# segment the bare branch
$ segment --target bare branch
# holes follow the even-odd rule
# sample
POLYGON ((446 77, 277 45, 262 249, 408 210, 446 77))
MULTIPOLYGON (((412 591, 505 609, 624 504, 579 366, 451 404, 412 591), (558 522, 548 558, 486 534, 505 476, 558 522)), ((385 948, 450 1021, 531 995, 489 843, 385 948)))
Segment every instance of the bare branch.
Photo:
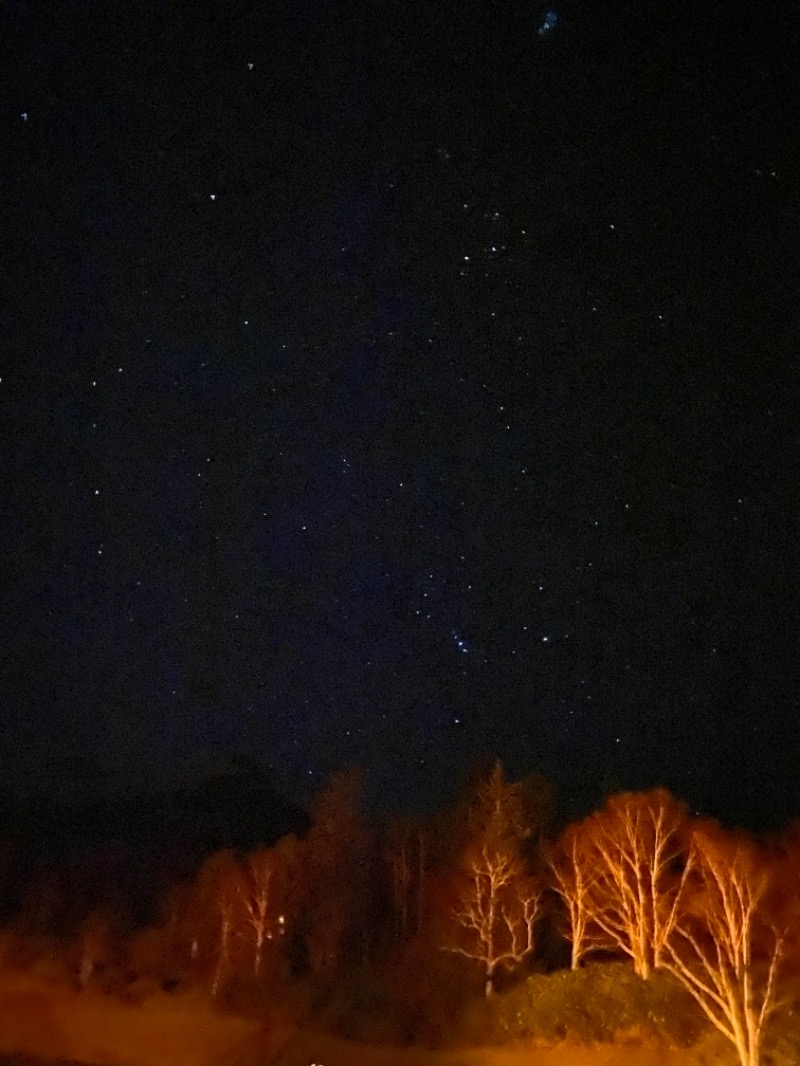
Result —
POLYGON ((761 907, 766 888, 766 877, 754 849, 707 832, 696 832, 690 855, 691 879, 684 875, 681 889, 685 905, 677 912, 666 948, 666 966, 690 992, 714 1026, 734 1044, 742 1066, 759 1066, 764 1032, 768 1020, 778 1006, 776 994, 778 972, 783 953, 783 939, 763 917, 761 907))
POLYGON ((685 811, 666 791, 657 790, 647 793, 618 795, 608 800, 606 807, 567 832, 571 835, 556 876, 556 888, 565 900, 569 912, 574 966, 595 946, 612 946, 631 957, 637 974, 645 978, 662 962, 664 947, 676 919, 680 884, 679 870, 682 854, 681 832, 685 821, 685 811))
POLYGON ((535 947, 535 925, 539 914, 541 896, 537 885, 526 875, 522 861, 512 851, 507 841, 492 846, 485 842, 479 850, 471 852, 467 860, 467 880, 461 895, 461 901, 454 914, 456 922, 466 933, 466 942, 447 945, 446 950, 480 962, 485 972, 485 995, 491 995, 495 973, 500 966, 520 964, 535 947))

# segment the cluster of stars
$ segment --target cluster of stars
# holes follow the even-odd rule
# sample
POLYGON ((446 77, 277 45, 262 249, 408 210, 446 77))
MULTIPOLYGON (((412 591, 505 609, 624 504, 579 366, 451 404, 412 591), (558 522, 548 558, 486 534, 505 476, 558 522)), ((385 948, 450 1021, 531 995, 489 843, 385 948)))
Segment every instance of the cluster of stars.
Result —
MULTIPOLYGON (((66 200, 84 207, 74 231, 101 235, 78 252, 65 236, 59 277, 88 276, 78 309, 68 280, 55 301, 77 354, 56 389, 64 491, 86 503, 70 530, 103 591, 90 610, 98 630, 131 615, 125 595, 134 573, 143 575, 153 617, 163 620, 169 654, 190 673, 215 675, 194 700, 221 720, 233 705, 255 717, 269 690, 303 740, 340 735, 349 755, 367 743, 378 691, 425 733, 435 705, 439 723, 462 725, 473 697, 510 703, 513 715, 546 698, 558 707, 600 700, 607 655, 626 676, 641 588, 657 603, 681 599, 681 569, 668 558, 673 529, 641 482, 663 478, 659 461, 633 455, 648 432, 657 457, 684 415, 672 401, 671 344, 683 351, 700 315, 688 310, 687 290, 659 261, 659 226, 679 221, 649 191, 672 195, 647 149, 634 137, 635 175, 616 160, 619 133, 610 115, 602 138, 574 133, 596 127, 590 91, 577 89, 564 115, 549 116, 539 74, 562 50, 537 41, 569 37, 562 10, 547 6, 527 15, 530 69, 519 80, 495 70, 497 109, 471 110, 436 71, 420 104, 435 103, 410 148, 389 111, 392 92, 365 92, 353 73, 321 59, 320 81, 295 94, 295 72, 275 57, 274 85, 286 77, 286 114, 265 112, 251 39, 223 62, 165 63, 162 75, 173 88, 191 73, 199 117, 187 132, 164 103, 163 86, 140 85, 142 142, 130 149, 105 128, 126 166, 82 158, 66 200), (540 122, 526 123, 528 98, 544 100, 540 122), (140 158, 148 160, 136 183, 117 177, 140 158), (253 115, 269 132, 253 138, 253 115)), ((750 193, 779 198, 790 177, 766 151, 742 167, 750 193)), ((21 97, 15 128, 26 145, 45 136, 33 98, 21 97)), ((727 487, 718 508, 743 538, 750 508, 727 487)), ((162 661, 141 643, 122 653, 165 672, 162 661)), ((725 649, 717 631, 710 653, 721 660, 725 649)), ((686 392, 704 396, 701 373, 686 392)), ((605 739, 622 744, 614 724, 605 739)))

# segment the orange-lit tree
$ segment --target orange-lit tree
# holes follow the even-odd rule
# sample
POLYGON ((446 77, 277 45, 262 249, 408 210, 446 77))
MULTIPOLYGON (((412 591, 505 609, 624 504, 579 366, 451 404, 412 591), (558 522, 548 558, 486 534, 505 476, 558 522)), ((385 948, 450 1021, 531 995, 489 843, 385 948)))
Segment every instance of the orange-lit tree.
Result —
POLYGON ((796 975, 800 974, 800 823, 794 821, 772 840, 773 851, 770 864, 773 874, 771 878, 769 897, 766 903, 775 922, 785 933, 783 948, 783 957, 787 971, 791 970, 796 975))
POLYGON ((643 793, 624 793, 611 797, 603 808, 575 827, 574 841, 560 867, 562 882, 571 898, 570 917, 579 919, 571 934, 574 951, 577 933, 580 954, 589 950, 585 934, 591 930, 596 946, 604 944, 631 957, 636 974, 646 979, 663 961, 664 950, 676 918, 679 899, 687 819, 684 807, 665 790, 657 789, 643 793))
POLYGON ((485 843, 477 848, 469 849, 464 861, 464 882, 454 916, 463 934, 458 943, 448 945, 448 950, 479 962, 484 969, 484 992, 487 997, 493 993, 495 975, 499 967, 511 967, 522 962, 535 948, 535 925, 539 914, 541 897, 537 882, 526 874, 522 860, 504 843, 485 843))
POLYGON ((470 819, 473 834, 462 855, 457 880, 457 903, 454 909, 456 935, 445 949, 481 963, 484 975, 484 992, 487 997, 493 993, 496 972, 502 967, 513 968, 533 952, 535 945, 535 927, 540 911, 541 892, 538 881, 531 874, 521 851, 523 840, 531 833, 524 818, 523 798, 519 786, 505 780, 502 764, 498 761, 487 776, 478 784, 470 819))
POLYGON ((595 949, 611 947, 608 935, 603 933, 593 918, 593 908, 596 903, 594 892, 598 876, 598 870, 584 850, 589 845, 579 825, 570 825, 558 842, 551 856, 550 863, 552 886, 561 898, 567 918, 567 937, 571 946, 570 966, 572 970, 578 969, 586 955, 595 949))
POLYGON ((231 961, 231 944, 234 931, 233 920, 233 907, 231 899, 223 896, 218 901, 219 930, 215 964, 211 990, 212 998, 217 996, 222 983, 228 975, 231 961))
POLYGON ((200 869, 194 889, 194 914, 195 930, 191 943, 191 957, 194 964, 207 971, 209 967, 213 968, 211 987, 212 996, 216 996, 232 972, 234 960, 233 950, 238 929, 237 891, 241 876, 238 860, 232 852, 223 850, 209 856, 200 869))
POLYGON ((771 868, 749 839, 728 837, 711 827, 695 830, 683 880, 682 903, 666 945, 665 964, 696 1000, 714 1026, 734 1044, 742 1066, 760 1066, 765 1027, 778 1005, 776 996, 778 971, 782 960, 783 938, 769 920, 765 906, 771 868))
POLYGON ((273 913, 275 861, 273 854, 269 849, 260 849, 248 855, 244 864, 241 877, 236 887, 238 899, 243 909, 246 922, 252 930, 254 942, 254 959, 253 966, 255 976, 260 976, 264 946, 267 940, 271 940, 277 928, 277 915, 273 913))

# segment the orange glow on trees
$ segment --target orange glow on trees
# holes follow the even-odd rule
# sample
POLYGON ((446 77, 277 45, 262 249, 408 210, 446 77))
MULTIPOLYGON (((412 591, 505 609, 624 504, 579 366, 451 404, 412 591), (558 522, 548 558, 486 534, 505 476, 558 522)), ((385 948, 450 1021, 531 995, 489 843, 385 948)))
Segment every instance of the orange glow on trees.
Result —
POLYGON ((717 829, 704 827, 694 832, 682 888, 682 904, 666 945, 665 965, 690 992, 716 1028, 734 1044, 742 1066, 760 1066, 764 1029, 777 1006, 776 989, 779 966, 783 957, 783 939, 765 915, 765 898, 770 886, 770 867, 751 841, 727 836, 717 829))
POLYGON ((238 861, 232 852, 225 850, 210 855, 199 871, 195 889, 195 905, 197 930, 192 940, 191 952, 192 958, 203 970, 212 964, 211 995, 216 996, 231 973, 237 914, 237 890, 240 874, 238 861))
POLYGON ((539 913, 541 896, 537 883, 525 873, 523 863, 507 845, 486 843, 478 849, 470 849, 464 861, 465 884, 460 893, 460 901, 455 913, 456 920, 466 935, 463 944, 448 945, 447 950, 481 962, 485 973, 484 995, 490 996, 493 990, 495 973, 499 967, 521 963, 535 948, 534 929, 539 913))
POLYGON ((579 825, 572 825, 567 828, 550 860, 552 886, 561 898, 568 920, 566 935, 571 944, 570 969, 578 969, 584 957, 592 951, 611 946, 608 935, 603 933, 593 918, 593 907, 596 903, 594 892, 599 873, 597 868, 591 860, 591 852, 584 854, 588 842, 579 825))
POLYGON ((493 993, 495 975, 500 967, 512 967, 519 964, 533 952, 535 944, 535 926, 540 913, 541 893, 538 880, 531 876, 521 852, 522 841, 530 835, 530 829, 524 817, 524 798, 519 785, 505 781, 502 764, 498 761, 484 780, 478 784, 470 821, 473 834, 463 853, 457 883, 458 901, 452 913, 458 928, 454 942, 447 945, 446 950, 480 962, 484 972, 484 992, 487 997, 493 993))
POLYGON ((646 979, 662 962, 666 943, 676 918, 687 816, 684 808, 665 790, 658 789, 643 793, 623 793, 609 798, 604 808, 568 830, 556 867, 556 888, 565 900, 570 920, 574 963, 594 947, 607 946, 621 951, 632 959, 636 974, 646 979))
POLYGON ((219 924, 219 938, 216 955, 216 962, 211 990, 212 997, 216 997, 229 970, 231 958, 231 940, 233 933, 233 909, 231 901, 223 897, 218 902, 219 924))
POLYGON ((243 908, 246 922, 252 930, 254 939, 254 975, 260 976, 264 943, 273 936, 273 895, 274 857, 268 849, 260 849, 247 856, 237 888, 237 896, 243 908))

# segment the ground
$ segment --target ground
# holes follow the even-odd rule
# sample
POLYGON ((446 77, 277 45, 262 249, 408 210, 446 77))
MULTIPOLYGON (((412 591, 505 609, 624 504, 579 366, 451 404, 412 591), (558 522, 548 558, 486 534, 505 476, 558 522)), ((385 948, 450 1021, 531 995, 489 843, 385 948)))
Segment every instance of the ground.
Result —
POLYGON ((651 1043, 621 1042, 587 1048, 567 1042, 554 1047, 479 1048, 442 1051, 375 1047, 348 1042, 308 1030, 298 1031, 275 1019, 256 1021, 216 1012, 207 1001, 197 996, 152 995, 135 1004, 126 1004, 105 995, 24 974, 0 974, 0 1056, 9 1056, 0 1063, 21 1063, 24 1058, 52 1062, 59 1060, 115 1066, 267 1066, 537 1066, 727 1066, 735 1060, 717 1040, 688 1052, 651 1043))

